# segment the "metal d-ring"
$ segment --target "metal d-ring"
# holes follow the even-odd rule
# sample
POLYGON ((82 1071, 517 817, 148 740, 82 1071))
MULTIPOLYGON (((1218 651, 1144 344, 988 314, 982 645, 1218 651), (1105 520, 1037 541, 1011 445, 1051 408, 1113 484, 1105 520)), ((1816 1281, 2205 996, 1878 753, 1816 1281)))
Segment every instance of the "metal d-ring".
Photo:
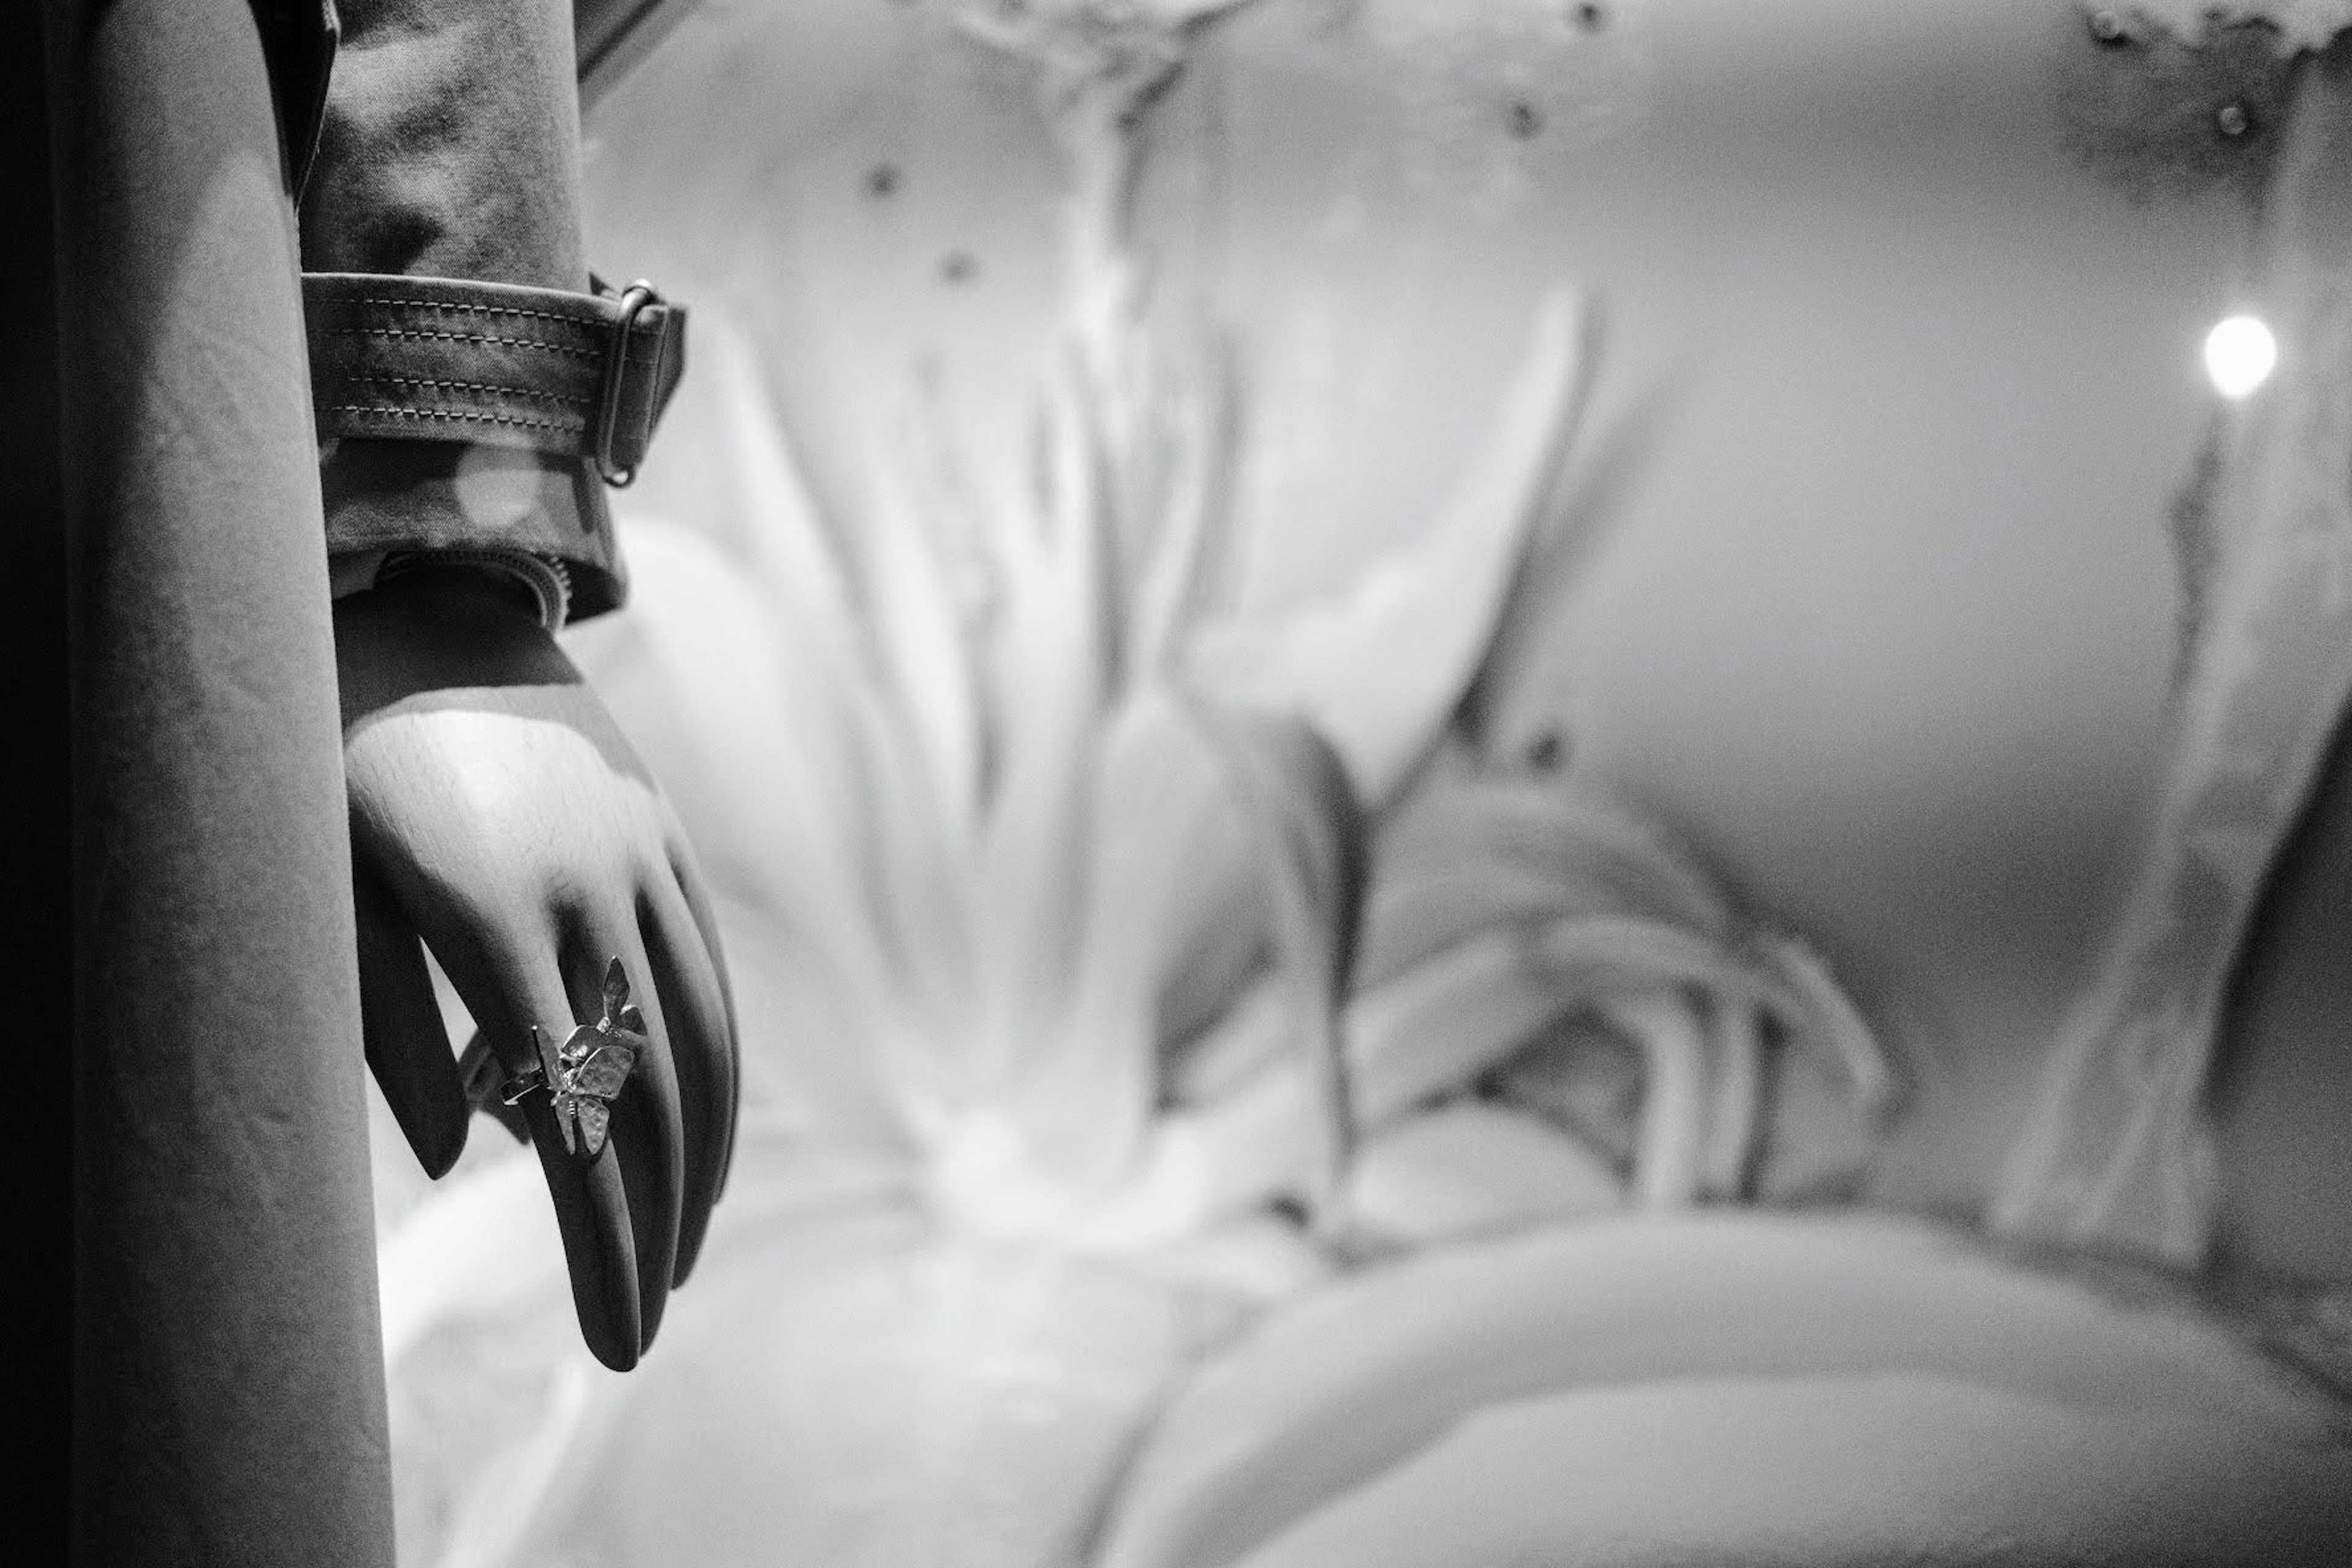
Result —
POLYGON ((602 395, 598 434, 593 460, 601 479, 613 488, 627 488, 636 476, 635 465, 625 468, 614 464, 613 447, 619 411, 619 399, 629 338, 639 314, 649 305, 662 303, 661 297, 649 282, 641 279, 629 285, 620 297, 602 395))

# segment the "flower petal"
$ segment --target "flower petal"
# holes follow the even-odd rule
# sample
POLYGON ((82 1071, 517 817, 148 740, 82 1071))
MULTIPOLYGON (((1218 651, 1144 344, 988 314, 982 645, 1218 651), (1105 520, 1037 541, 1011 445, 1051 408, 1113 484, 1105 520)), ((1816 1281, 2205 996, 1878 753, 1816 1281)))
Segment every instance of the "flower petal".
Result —
POLYGON ((1699 933, 1726 936, 1735 925, 1734 904, 1721 880, 1692 847, 1654 820, 1606 795, 1543 779, 1475 776, 1416 790, 1384 826, 1380 840, 1380 873, 1367 922, 1364 973, 1376 984, 1486 927, 1544 916, 1623 914, 1684 925, 1699 933))
POLYGON ((1548 1024, 1580 1006, 1584 995, 1530 962, 1525 942, 1515 932, 1496 931, 1461 944, 1433 961, 1358 995, 1348 1015, 1349 1068, 1357 1118, 1362 1126, 1378 1128, 1424 1100, 1465 1088, 1480 1073, 1508 1057, 1548 1024))
POLYGON ((1213 908, 1272 908, 1276 934, 1275 995, 1265 1014, 1314 1092, 1300 1099, 1280 1142, 1301 1152, 1279 1167, 1335 1185, 1349 1125, 1338 1053, 1338 1008, 1345 993, 1364 872, 1365 836, 1337 757, 1297 722, 1215 710, 1161 689, 1146 689, 1123 705, 1111 721, 1091 815, 1097 836, 1070 1006, 1033 1039, 1019 1079, 1017 1121, 1066 1148, 1049 1163, 1095 1180, 1129 1177, 1155 1186, 1200 1186, 1193 1174, 1169 1175, 1196 1146, 1181 1138, 1145 1148, 1149 1121, 1160 1093, 1157 999, 1207 896, 1213 908))
POLYGON ((1333 1223, 1352 1138, 1353 1125, 1339 1015, 1351 983, 1368 864, 1367 826, 1336 752, 1302 721, 1221 710, 1206 702, 1190 704, 1193 721, 1207 738, 1254 828, 1272 897, 1276 972, 1293 1005, 1290 1025, 1310 1094, 1307 1198, 1312 1215, 1333 1223))
POLYGON ((675 805, 699 858, 730 896, 771 911, 825 963, 862 988, 880 985, 871 937, 876 895, 860 849, 874 829, 863 735, 871 698, 860 683, 831 679, 812 656, 812 646, 750 574, 711 542, 679 525, 642 518, 627 525, 635 589, 630 615, 606 617, 567 637, 567 646, 675 805))
POLYGON ((975 528, 976 498, 956 492, 935 401, 915 401, 877 437, 873 460, 865 466, 872 479, 861 573, 870 627, 919 755, 941 821, 960 827, 973 823, 981 810, 985 731, 983 646, 987 589, 976 580, 971 555, 956 537, 975 528))
POLYGON ((1785 986, 1802 1005, 1787 1009, 1787 1022, 1820 1048, 1843 1074, 1858 1104, 1874 1121, 1882 1121, 1900 1106, 1905 1087, 1877 1034, 1826 965, 1808 946, 1794 939, 1765 932, 1759 941, 1785 986))
POLYGON ((1213 1102, 1237 1091, 1286 1056, 1295 1033, 1297 1011, 1286 979, 1270 969, 1261 968, 1229 1001, 1209 1026, 1173 1045, 1162 1036, 1166 1096, 1176 1104, 1195 1105, 1213 1102))
POLYGON ((1347 1211, 1351 1226, 1383 1241, 1425 1246, 1617 1210, 1625 1201, 1622 1182, 1609 1163, 1535 1117, 1503 1107, 1462 1100, 1406 1120, 1364 1143, 1350 1172, 1347 1211))
POLYGON ((1204 626, 1195 637, 1190 668, 1201 689, 1252 706, 1301 713, 1340 751, 1360 799, 1384 809, 1430 752, 1486 655, 1502 609, 1579 428, 1592 371, 1596 316, 1565 288, 1548 299, 1532 327, 1530 347, 1486 448, 1428 530, 1409 548, 1377 563, 1340 596, 1268 625, 1244 623, 1204 626))
MULTIPOLYGON (((655 471, 669 500, 661 510, 710 540, 730 559, 750 569, 778 616, 830 673, 861 667, 868 657, 845 561, 810 491, 791 447, 784 422, 750 335, 718 309, 698 305, 695 316, 695 374, 681 387, 680 401, 693 397, 707 413, 698 419, 673 419, 665 430, 665 460, 655 471)), ((639 515, 625 502, 624 518, 639 515)))
POLYGON ((1008 1065, 1005 1095, 1020 1128, 1052 1150, 1045 1163, 1072 1180, 1092 1184, 1121 1180, 1132 1172, 1159 1090, 1157 998, 1187 917, 1186 898, 1198 895, 1203 851, 1223 856, 1213 888, 1221 898, 1246 893, 1246 866, 1233 839, 1213 829, 1233 813, 1233 784, 1197 726, 1168 692, 1150 689, 1119 706, 1091 758, 1083 805, 1066 815, 1065 832, 1088 837, 1084 884, 1071 899, 1069 952, 1060 956, 1066 978, 1034 977, 1017 1015, 1033 1021, 1009 1041, 1021 1054, 1008 1065))
MULTIPOLYGON (((1454 1247, 1353 1279, 1269 1317, 1244 1343, 1194 1378, 1141 1443, 1095 1559, 1100 1568, 1202 1568, 1229 1563, 1441 1442, 1474 1412, 1504 1404, 1632 1383, 1713 1378, 1927 1375, 2133 1420, 2201 1421, 2229 1442, 2324 1444, 2340 1418, 2334 1403, 2291 1383, 2204 1321, 2140 1303, 2126 1310, 2081 1284, 1989 1257, 1942 1227, 1886 1217, 1749 1215, 1603 1219, 1495 1244, 1454 1247)), ((1545 1473, 1561 1485, 1577 1472, 1553 1465, 1545 1473)), ((1734 1541, 1721 1560, 1742 1560, 1734 1541)))
POLYGON ((1148 539, 1137 542, 1143 568, 1134 594, 1133 640, 1139 670, 1171 670, 1187 636, 1220 582, 1230 534, 1240 435, 1236 386, 1226 343, 1205 331, 1192 353, 1181 358, 1164 353, 1159 356, 1153 428, 1157 487, 1148 539))
POLYGON ((1079 364, 1066 354, 1058 360, 1047 411, 1045 468, 1034 529, 1009 528, 1003 540, 1008 596, 993 683, 1003 698, 997 781, 976 865, 981 974, 992 985, 991 1026, 1008 1043, 1045 1026, 1044 1009, 1066 997, 1079 942, 1103 732, 1118 696, 1118 652, 1114 540, 1104 447, 1079 364))
POLYGON ((2031 1392, 1935 1376, 1882 1373, 1860 1376, 1702 1380, 1586 1390, 1482 1410, 1426 1452, 1307 1517, 1240 1560, 1248 1568, 1452 1568, 1465 1563, 1610 1563, 1612 1568, 1685 1568, 1697 1563, 1930 1564, 1986 1563, 1989 1540, 2005 1563, 2256 1562, 2322 1567, 2352 1531, 2352 1456, 2318 1453, 2198 1420, 2077 1408, 2031 1392))
MULTIPOLYGON (((746 786, 789 796, 765 803, 771 814, 804 818, 849 860, 860 894, 854 903, 822 894, 844 925, 856 925, 865 945, 923 953, 920 964, 899 963, 894 983, 967 994, 961 872, 948 841, 964 750, 930 745, 902 698, 909 683, 877 648, 874 597, 814 504, 793 456, 782 416, 748 337, 721 320, 719 331, 697 334, 719 396, 716 518, 696 520, 727 543, 727 570, 746 574, 746 587, 780 652, 782 679, 794 700, 777 722, 852 809, 806 813, 789 799, 796 781, 776 766, 737 770, 746 786)), ((716 725, 760 727, 761 705, 733 698, 727 657, 745 671, 774 668, 749 662, 752 650, 730 647, 691 681, 677 680, 664 699, 677 702, 708 691, 719 699, 716 725)), ((673 643, 691 643, 718 606, 695 595, 641 595, 632 609, 664 608, 673 643)), ((890 518, 908 529, 928 528, 920 513, 890 518)), ((973 678, 949 668, 947 680, 966 689, 973 678)), ((937 535, 926 532, 920 543, 937 552, 937 535)), ((869 559, 863 577, 877 575, 869 559)))
POLYGON ((1604 1018, 1638 1047, 1644 1060, 1641 1122, 1633 1171, 1633 1191, 1641 1205, 1655 1210, 1685 1206, 1698 1197, 1704 1174, 1704 1142, 1709 1130, 1710 1082, 1716 1064, 1710 1059, 1701 1009, 1685 989, 1670 984, 1612 994, 1600 1005, 1604 1018))

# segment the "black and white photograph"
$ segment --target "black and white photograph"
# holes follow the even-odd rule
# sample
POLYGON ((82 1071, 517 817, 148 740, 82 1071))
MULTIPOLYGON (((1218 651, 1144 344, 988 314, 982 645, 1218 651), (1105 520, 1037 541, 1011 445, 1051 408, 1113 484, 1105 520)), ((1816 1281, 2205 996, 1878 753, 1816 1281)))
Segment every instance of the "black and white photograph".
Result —
POLYGON ((2352 1568, 2352 0, 37 0, 7 23, 6 489, 11 1064, 0 1093, 22 1337, 0 1403, 55 1467, 21 1470, 7 1563, 98 1568, 2352 1568))

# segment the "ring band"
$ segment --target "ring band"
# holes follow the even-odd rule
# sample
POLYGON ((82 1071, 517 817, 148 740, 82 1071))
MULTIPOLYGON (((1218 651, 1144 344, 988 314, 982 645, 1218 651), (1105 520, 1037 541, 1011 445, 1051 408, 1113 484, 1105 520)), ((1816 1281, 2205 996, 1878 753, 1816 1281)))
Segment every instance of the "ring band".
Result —
POLYGON ((638 1055, 651 1044, 643 1011, 629 1001, 629 985, 618 956, 610 959, 602 983, 603 1015, 595 1023, 574 1027, 557 1047, 551 1045, 538 1024, 530 1025, 530 1059, 520 1070, 501 1078, 487 1036, 478 1032, 458 1064, 467 1100, 475 1109, 485 1109, 493 1095, 506 1107, 515 1107, 535 1092, 547 1091, 566 1146, 576 1154, 593 1158, 605 1143, 611 1104, 633 1071, 638 1055))
POLYGON ((511 1107, 535 1090, 550 1087, 543 1068, 535 1060, 522 1072, 507 1079, 499 1084, 497 1091, 502 1103, 511 1107))

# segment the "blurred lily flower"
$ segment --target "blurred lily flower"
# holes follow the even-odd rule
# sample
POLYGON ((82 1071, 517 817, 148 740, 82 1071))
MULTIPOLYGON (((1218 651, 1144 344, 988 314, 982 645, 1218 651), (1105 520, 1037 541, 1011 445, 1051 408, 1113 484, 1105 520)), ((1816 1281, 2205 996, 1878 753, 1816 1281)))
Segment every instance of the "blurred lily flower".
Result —
MULTIPOLYGON (((865 1190, 916 1205, 952 1228, 1087 1250, 1160 1255, 1290 1199, 1336 1234, 1408 1243, 1614 1207, 1624 1181, 1545 1097, 1540 1044, 1565 1021, 1595 1018, 1638 1048, 1640 1121, 1629 1184, 1654 1206, 1738 1194, 1756 1155, 1764 1032, 1819 1047, 1872 1112, 1893 1104, 1895 1082, 1868 1024, 1803 944, 1743 919, 1716 878, 1659 826, 1588 789, 1463 763, 1449 727, 1496 640, 1568 459, 1595 365, 1593 313, 1566 290, 1545 302, 1485 447, 1426 530, 1326 600, 1273 616, 1236 612, 1220 591, 1237 436, 1227 367, 1213 348, 1065 341, 1038 424, 1036 474, 1024 506, 1000 510, 966 483, 936 418, 909 420, 910 445, 856 534, 826 525, 802 483, 756 358, 741 340, 705 331, 723 476, 708 526, 635 521, 636 608, 581 641, 581 659, 666 781, 722 893, 752 1092, 733 1204, 802 1203, 813 1170, 866 1172, 865 1190)), ((427 1300, 464 1289, 445 1274, 427 1300)))
POLYGON ((1570 1192, 1542 1159, 1527 1157, 1516 1171, 1495 1156, 1498 1144, 1537 1145, 1545 1132, 1566 1129, 1622 1162, 1630 1197, 1651 1209, 1753 1196, 1767 1148, 1768 1041, 1794 1051, 1843 1092, 1869 1147, 1900 1103, 1901 1084, 1874 1030, 1826 964, 1805 942, 1753 917, 1696 851, 1648 815, 1599 786, 1465 758, 1411 797, 1384 826, 1350 1023, 1357 1115, 1369 1138, 1363 1178, 1409 1203, 1389 1227, 1424 1240, 1427 1227, 1380 1160, 1384 1142, 1455 1194, 1460 1215, 1443 1229, 1494 1229, 1525 1218, 1560 1217, 1570 1192), (1594 1057, 1616 1059, 1616 1105, 1593 1104, 1594 1057), (1430 1101, 1475 1081, 1485 1093, 1430 1110, 1430 1101), (1441 1145, 1434 1129, 1446 1117, 1462 1121, 1459 1136, 1441 1145), (1446 1173, 1458 1160, 1475 1161, 1478 1175, 1446 1173), (1631 1124, 1612 1138, 1612 1111, 1631 1124))
MULTIPOLYGON (((641 520, 633 526, 634 613, 577 644, 581 662, 664 779, 718 889, 747 1062, 747 1110, 708 1270, 751 1279, 810 1247, 827 1257, 767 1287, 761 1315, 832 1313, 835 1297, 876 1291, 856 1356, 758 1382, 760 1411, 730 1417, 748 1449, 824 1478, 839 1467, 798 1425, 873 1420, 912 1379, 911 1409, 971 1403, 985 1441, 926 1431, 943 1480, 917 1512, 863 1504, 853 1482, 816 1479, 809 1530, 850 1529, 889 1561, 1007 1458, 1018 1415, 986 1391, 1052 1365, 1053 1399, 1139 1415, 1183 1336, 1148 1328, 1178 1300, 1024 1258, 1110 1255, 1140 1275, 1259 1301, 1328 1276, 1344 1230, 1357 1113, 1344 1010, 1354 966, 1375 805, 1395 800, 1426 767, 1477 668, 1573 439, 1592 367, 1591 315, 1566 292, 1546 302, 1486 446, 1429 531, 1318 606, 1268 619, 1236 612, 1218 590, 1236 436, 1220 354, 1064 342, 1039 420, 1034 479, 1020 506, 998 510, 965 483, 938 427, 919 422, 855 534, 828 528, 800 480, 754 355, 722 333, 702 332, 728 489, 708 530, 641 520), (1101 1311, 1100 1331, 1142 1362, 1069 1367, 1046 1353, 1101 1311), (845 1257, 815 1241, 864 1214, 882 1227, 845 1257), (1286 1199, 1315 1224, 1273 1217, 1286 1199)), ((585 1398, 556 1372, 541 1426, 443 1488, 461 1520, 444 1561, 494 1563, 571 1515, 567 1475, 668 1473, 669 1447, 599 1459, 600 1446, 677 1424, 614 1415, 671 1386, 644 1373, 605 1400, 585 1398), (501 1477, 504 1511, 485 1504, 485 1475, 501 1477)), ((530 1187, 488 1172, 420 1206, 383 1247, 388 1351, 396 1363, 440 1322, 487 1318, 557 1273, 515 1222, 530 1187), (448 1268, 450 1231, 502 1238, 467 1250, 478 1269, 448 1268)), ((1055 1539, 1122 1438, 1100 1415, 1045 1440, 1003 1526, 1009 1541, 1055 1539)), ((715 1348, 748 1355, 739 1335, 688 1330, 681 1377, 715 1348)), ((640 1516, 684 1519, 647 1494, 640 1516)))
POLYGON ((1821 955, 1742 903, 1691 845, 1592 780, 1488 757, 1458 719, 1568 554, 1539 550, 1583 423, 1599 353, 1595 312, 1566 288, 1545 299, 1480 448, 1424 528, 1318 601, 1271 613, 1237 602, 1235 491, 1244 436, 1223 344, 1146 330, 1149 268, 1129 228, 1146 108, 1181 69, 1187 39, 1242 0, 992 0, 953 7, 966 33, 1034 63, 1065 168, 1066 301, 1017 496, 976 487, 933 404, 893 424, 854 501, 822 506, 803 479, 757 348, 706 307, 698 320, 697 420, 676 420, 667 461, 698 474, 690 518, 629 520, 633 609, 583 631, 573 651, 670 793, 719 891, 748 1078, 745 1119, 703 1272, 631 1377, 593 1382, 561 1310, 515 1309, 562 1282, 535 1179, 522 1158, 454 1180, 384 1237, 382 1273, 404 1556, 457 1568, 529 1561, 1181 1564, 1565 1558, 1598 1540, 1663 1563, 1753 1550, 1760 1526, 1828 1521, 1782 1554, 1877 1561, 1908 1549, 1884 1531, 2092 1458, 2021 1529, 2067 1548, 2164 1510, 2075 1506, 2120 1493, 2111 1459, 2141 1441, 2173 1514, 2195 1514, 2200 1468, 2299 1464, 2324 1487, 2312 1415, 2197 1333, 1968 1256, 1908 1222, 1778 1215, 1559 1223, 1755 1194, 1769 1147, 1770 1064, 1801 1058, 1874 1130, 1902 1089, 1877 1035, 1821 955), (1856 1473, 1916 1509, 1853 1508, 1856 1473))
POLYGON ((747 1055, 782 1063, 797 1138, 879 1144, 902 1155, 934 1212, 972 1229, 1125 1248, 1166 1242, 1284 1194, 1321 1202, 1336 1192, 1353 1125, 1339 1034, 1368 851, 1366 808, 1391 802, 1425 764, 1475 669, 1569 449, 1591 372, 1590 315, 1566 293, 1547 303, 1487 447, 1429 531, 1326 603, 1276 618, 1236 615, 1216 591, 1235 443, 1230 395, 1218 354, 1120 356, 1117 381, 1090 373, 1102 360, 1066 344, 1039 426, 1037 476, 1025 506, 1005 516, 971 490, 935 427, 886 488, 852 552, 816 517, 750 353, 724 343, 713 357, 738 485, 732 528, 716 537, 655 523, 636 530, 637 610, 587 661, 636 740, 660 758, 690 831, 741 916, 729 946, 745 977, 747 1055), (1171 1065, 1257 1057, 1281 1067, 1221 1089, 1171 1065))
POLYGON ((1994 1537, 2019 1561, 2079 1562, 2118 1550, 2154 1562, 2190 1542, 2204 1560, 2329 1563, 2340 1550, 2352 1451, 2341 1439, 2341 1403, 2267 1364, 2243 1333, 2201 1315, 2176 1279, 2071 1277, 1989 1254, 1962 1233, 1906 1218, 1852 1212, 1835 1215, 1718 1213, 1606 1221, 1440 1249, 1331 1286, 1281 1312, 1175 1393, 1138 1445, 1087 1561, 1100 1568, 1476 1563, 1969 1562, 1994 1537))
POLYGON ((1596 312, 1566 287, 1545 298, 1480 447, 1423 529, 1317 602, 1267 613, 1229 592, 1242 430, 1223 343, 1147 328, 1149 276, 1129 233, 1141 108, 1180 68, 1181 37, 1233 5, 1073 3, 970 30, 1036 63, 1071 180, 1063 222, 1071 299, 1038 405, 1028 481, 1010 497, 974 485, 933 402, 894 423, 856 504, 822 508, 803 481, 755 347, 705 308, 697 329, 700 405, 667 458, 699 477, 691 521, 630 519, 633 611, 584 630, 573 652, 667 788, 719 892, 748 1079, 745 1116, 705 1271, 724 1281, 680 1300, 667 1357, 599 1395, 554 1348, 494 1324, 561 1273, 513 1171, 484 1171, 418 1206, 383 1246, 383 1302, 409 1506, 448 1515, 406 1531, 446 1566, 499 1563, 596 1520, 664 1562, 756 1544, 764 1558, 1036 1563, 1069 1553, 1148 1408, 1230 1323, 1387 1251, 1619 1207, 1629 1179, 1545 1099, 1541 1066, 1559 1024, 1593 1014, 1640 1046, 1643 1072, 1631 1185, 1655 1205, 1733 1191, 1753 1148, 1762 1031, 1828 1046, 1865 1100, 1885 1089, 1871 1033, 1817 961, 1738 915, 1714 879, 1647 823, 1559 786, 1465 765, 1454 721, 1515 609, 1581 426, 1598 362, 1596 312), (547 1374, 529 1426, 488 1446, 414 1414, 452 1374, 447 1337, 397 1373, 438 1327, 467 1323, 547 1374), (803 1504, 788 1522, 744 1500, 676 1501, 714 1468, 686 1433, 730 1432, 728 1474, 791 1474, 803 1504))

